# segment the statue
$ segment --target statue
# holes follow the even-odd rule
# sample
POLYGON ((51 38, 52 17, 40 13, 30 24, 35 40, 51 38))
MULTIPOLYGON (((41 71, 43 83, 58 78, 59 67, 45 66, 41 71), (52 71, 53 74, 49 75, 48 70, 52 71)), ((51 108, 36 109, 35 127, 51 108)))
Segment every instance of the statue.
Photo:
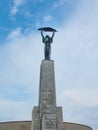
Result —
POLYGON ((56 31, 55 29, 49 27, 45 27, 43 28, 37 29, 41 31, 42 41, 45 45, 44 50, 44 54, 45 60, 50 60, 51 54, 51 43, 53 42, 53 38, 56 31), (48 35, 44 36, 43 33, 43 31, 50 32, 52 32, 52 36, 51 37, 48 35))
POLYGON ((46 60, 50 60, 51 50, 51 43, 53 42, 54 32, 53 33, 51 37, 47 35, 44 37, 43 32, 44 31, 41 31, 42 39, 42 40, 45 45, 44 51, 44 55, 46 60))

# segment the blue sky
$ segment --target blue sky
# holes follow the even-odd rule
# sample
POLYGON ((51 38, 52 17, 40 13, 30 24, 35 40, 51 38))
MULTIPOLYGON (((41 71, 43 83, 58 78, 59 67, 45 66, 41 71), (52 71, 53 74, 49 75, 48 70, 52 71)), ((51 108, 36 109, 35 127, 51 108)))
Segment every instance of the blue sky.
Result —
POLYGON ((31 120, 31 115, 33 107, 38 104, 39 79, 40 69, 41 60, 43 59, 43 52, 44 46, 42 43, 40 33, 37 28, 45 26, 49 26, 53 27, 58 30, 54 38, 54 42, 52 45, 52 58, 55 62, 55 75, 56 85, 57 101, 57 105, 63 107, 63 115, 64 121, 69 122, 74 122, 91 126, 94 130, 98 130, 98 35, 98 0, 56 0, 58 1, 52 0, 47 1, 45 0, 8 0, 6 3, 6 0, 1 0, 0 5, 0 121, 2 122, 6 121, 21 120, 31 120))
POLYGON ((6 0, 5 0, 0 3, 0 19, 1 17, 0 24, 0 35, 2 36, 1 40, 2 42, 5 38, 10 32, 12 30, 16 28, 21 27, 24 34, 28 30, 36 30, 37 27, 42 26, 49 24, 53 26, 61 25, 64 18, 65 16, 67 20, 67 18, 71 16, 69 16, 75 9, 75 7, 77 3, 77 0, 75 2, 71 1, 70 2, 66 2, 66 5, 64 0, 57 2, 53 1, 55 0, 50 0, 49 2, 42 0, 13 0, 9 0, 7 3, 6 0), (64 12, 64 13, 61 12, 65 11, 64 12))

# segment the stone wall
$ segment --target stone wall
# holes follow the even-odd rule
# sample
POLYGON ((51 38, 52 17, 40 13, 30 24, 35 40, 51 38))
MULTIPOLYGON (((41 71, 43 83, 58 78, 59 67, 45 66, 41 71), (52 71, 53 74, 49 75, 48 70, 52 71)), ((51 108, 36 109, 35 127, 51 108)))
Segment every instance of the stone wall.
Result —
MULTIPOLYGON (((0 130, 31 130, 31 121, 18 121, 14 122, 4 122, 0 123, 0 130)), ((88 126, 80 124, 71 123, 65 122, 63 122, 63 126, 64 130, 92 130, 92 128, 88 126)))
POLYGON ((63 122, 63 126, 64 130, 92 130, 92 128, 88 126, 80 124, 72 123, 67 122, 63 122))
POLYGON ((0 123, 0 130, 31 130, 31 121, 18 121, 14 122, 4 122, 0 123))

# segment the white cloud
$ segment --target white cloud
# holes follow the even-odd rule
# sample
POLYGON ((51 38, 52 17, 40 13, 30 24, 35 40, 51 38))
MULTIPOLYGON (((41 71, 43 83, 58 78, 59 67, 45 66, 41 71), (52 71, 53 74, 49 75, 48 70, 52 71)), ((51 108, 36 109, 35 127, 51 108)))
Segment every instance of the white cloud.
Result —
POLYGON ((3 100, 0 100, 1 105, 2 104, 0 108, 1 118, 5 118, 4 121, 9 121, 10 118, 10 121, 17 120, 24 120, 25 119, 26 121, 26 118, 30 119, 30 118, 29 114, 30 115, 29 111, 32 110, 29 106, 31 106, 32 108, 31 102, 27 101, 13 101, 5 99, 1 99, 3 100), (4 113, 2 113, 3 110, 4 113), (29 107, 24 107, 27 106, 29 107), (9 112, 10 110, 10 114, 9 112), (11 116, 12 115, 14 116, 11 116))
MULTIPOLYGON (((0 86, 4 85, 4 84, 9 86, 14 83, 15 87, 16 86, 15 84, 19 85, 20 82, 20 84, 24 82, 24 85, 27 85, 30 81, 31 84, 32 80, 32 77, 29 76, 35 75, 37 74, 32 72, 33 67, 37 67, 36 66, 34 63, 36 58, 36 64, 38 60, 37 57, 37 55, 41 56, 40 51, 37 51, 37 47, 39 49, 40 45, 41 47, 40 40, 42 38, 38 38, 38 36, 37 35, 33 33, 29 34, 26 36, 23 35, 21 31, 21 28, 19 27, 11 32, 8 37, 8 42, 4 47, 0 49, 0 53, 2 57, 2 61, 0 61, 1 64, 0 64, 3 71, 3 73, 1 75, 1 79, 2 79, 0 83, 1 84, 0 86), (6 80, 6 82, 2 82, 5 80, 6 80), (25 80, 26 82, 23 81, 25 80), (3 69, 2 67, 3 65, 3 69), (32 50, 33 49, 35 50, 32 50), (29 82, 28 81, 29 79, 29 82)), ((32 84, 31 85, 32 87, 32 84)))
POLYGON ((57 8, 64 5, 66 2, 71 2, 73 0, 58 0, 58 1, 54 3, 53 7, 56 8, 57 8))
POLYGON ((8 37, 9 41, 10 39, 13 40, 11 39, 15 40, 17 38, 21 37, 22 34, 21 29, 23 28, 19 27, 17 28, 10 33, 8 37))
POLYGON ((56 79, 56 85, 58 86, 57 90, 58 104, 62 106, 63 106, 64 119, 67 121, 71 121, 76 122, 83 123, 92 127, 97 130, 97 127, 98 129, 96 114, 98 117, 98 110, 97 112, 98 104, 97 102, 98 98, 97 94, 98 88, 98 79, 97 81, 98 73, 98 65, 97 67, 98 61, 98 35, 97 37, 98 31, 98 1, 85 1, 80 5, 79 5, 76 11, 78 11, 77 12, 73 18, 73 15, 71 20, 62 27, 56 35, 55 42, 55 47, 57 44, 57 48, 53 50, 54 52, 54 57, 56 57, 56 79), (62 97, 61 95, 60 93, 62 93, 62 97))
POLYGON ((54 18, 52 16, 48 15, 44 17, 44 21, 47 23, 49 22, 54 18))
POLYGON ((34 105, 38 104, 37 99, 38 99, 38 95, 39 77, 39 73, 36 72, 36 71, 39 67, 39 63, 42 55, 41 52, 43 51, 39 51, 39 46, 41 49, 40 37, 34 33, 29 34, 25 36, 24 37, 20 30, 20 26, 18 29, 14 30, 9 34, 8 39, 9 39, 7 44, 1 48, 0 49, 0 94, 0 101, 1 105, 0 109, 0 113, 2 113, 0 117, 0 121, 17 120, 27 120, 31 119, 31 115, 33 106, 34 105), (17 112, 15 112, 16 110, 17 108, 17 112), (24 96, 29 95, 26 97, 24 96), (39 56, 40 58, 40 59, 38 58, 39 56), (22 102, 21 100, 22 97, 22 102), (6 109, 7 107, 7 111, 6 109))
POLYGON ((13 0, 13 7, 11 9, 10 14, 11 16, 15 15, 18 11, 20 6, 26 1, 24 0, 13 0))
POLYGON ((63 91, 61 96, 59 96, 61 97, 57 99, 61 102, 61 99, 63 103, 63 99, 65 99, 73 103, 74 103, 74 104, 76 107, 78 103, 78 106, 84 107, 82 106, 89 107, 98 107, 98 95, 96 90, 90 89, 89 90, 89 86, 85 86, 85 87, 84 89, 84 85, 83 88, 79 88, 75 89, 73 87, 70 91, 70 88, 69 90, 67 89, 63 91))

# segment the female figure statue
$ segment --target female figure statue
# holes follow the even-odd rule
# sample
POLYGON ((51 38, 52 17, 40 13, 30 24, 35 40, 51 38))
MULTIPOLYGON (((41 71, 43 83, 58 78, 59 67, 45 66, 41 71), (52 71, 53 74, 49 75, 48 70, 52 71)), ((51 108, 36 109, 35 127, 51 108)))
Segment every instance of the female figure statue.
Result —
POLYGON ((53 42, 54 32, 53 33, 51 37, 48 35, 44 36, 43 34, 43 30, 41 30, 41 32, 42 40, 45 45, 44 50, 44 54, 45 60, 50 60, 51 52, 51 43, 53 42))

